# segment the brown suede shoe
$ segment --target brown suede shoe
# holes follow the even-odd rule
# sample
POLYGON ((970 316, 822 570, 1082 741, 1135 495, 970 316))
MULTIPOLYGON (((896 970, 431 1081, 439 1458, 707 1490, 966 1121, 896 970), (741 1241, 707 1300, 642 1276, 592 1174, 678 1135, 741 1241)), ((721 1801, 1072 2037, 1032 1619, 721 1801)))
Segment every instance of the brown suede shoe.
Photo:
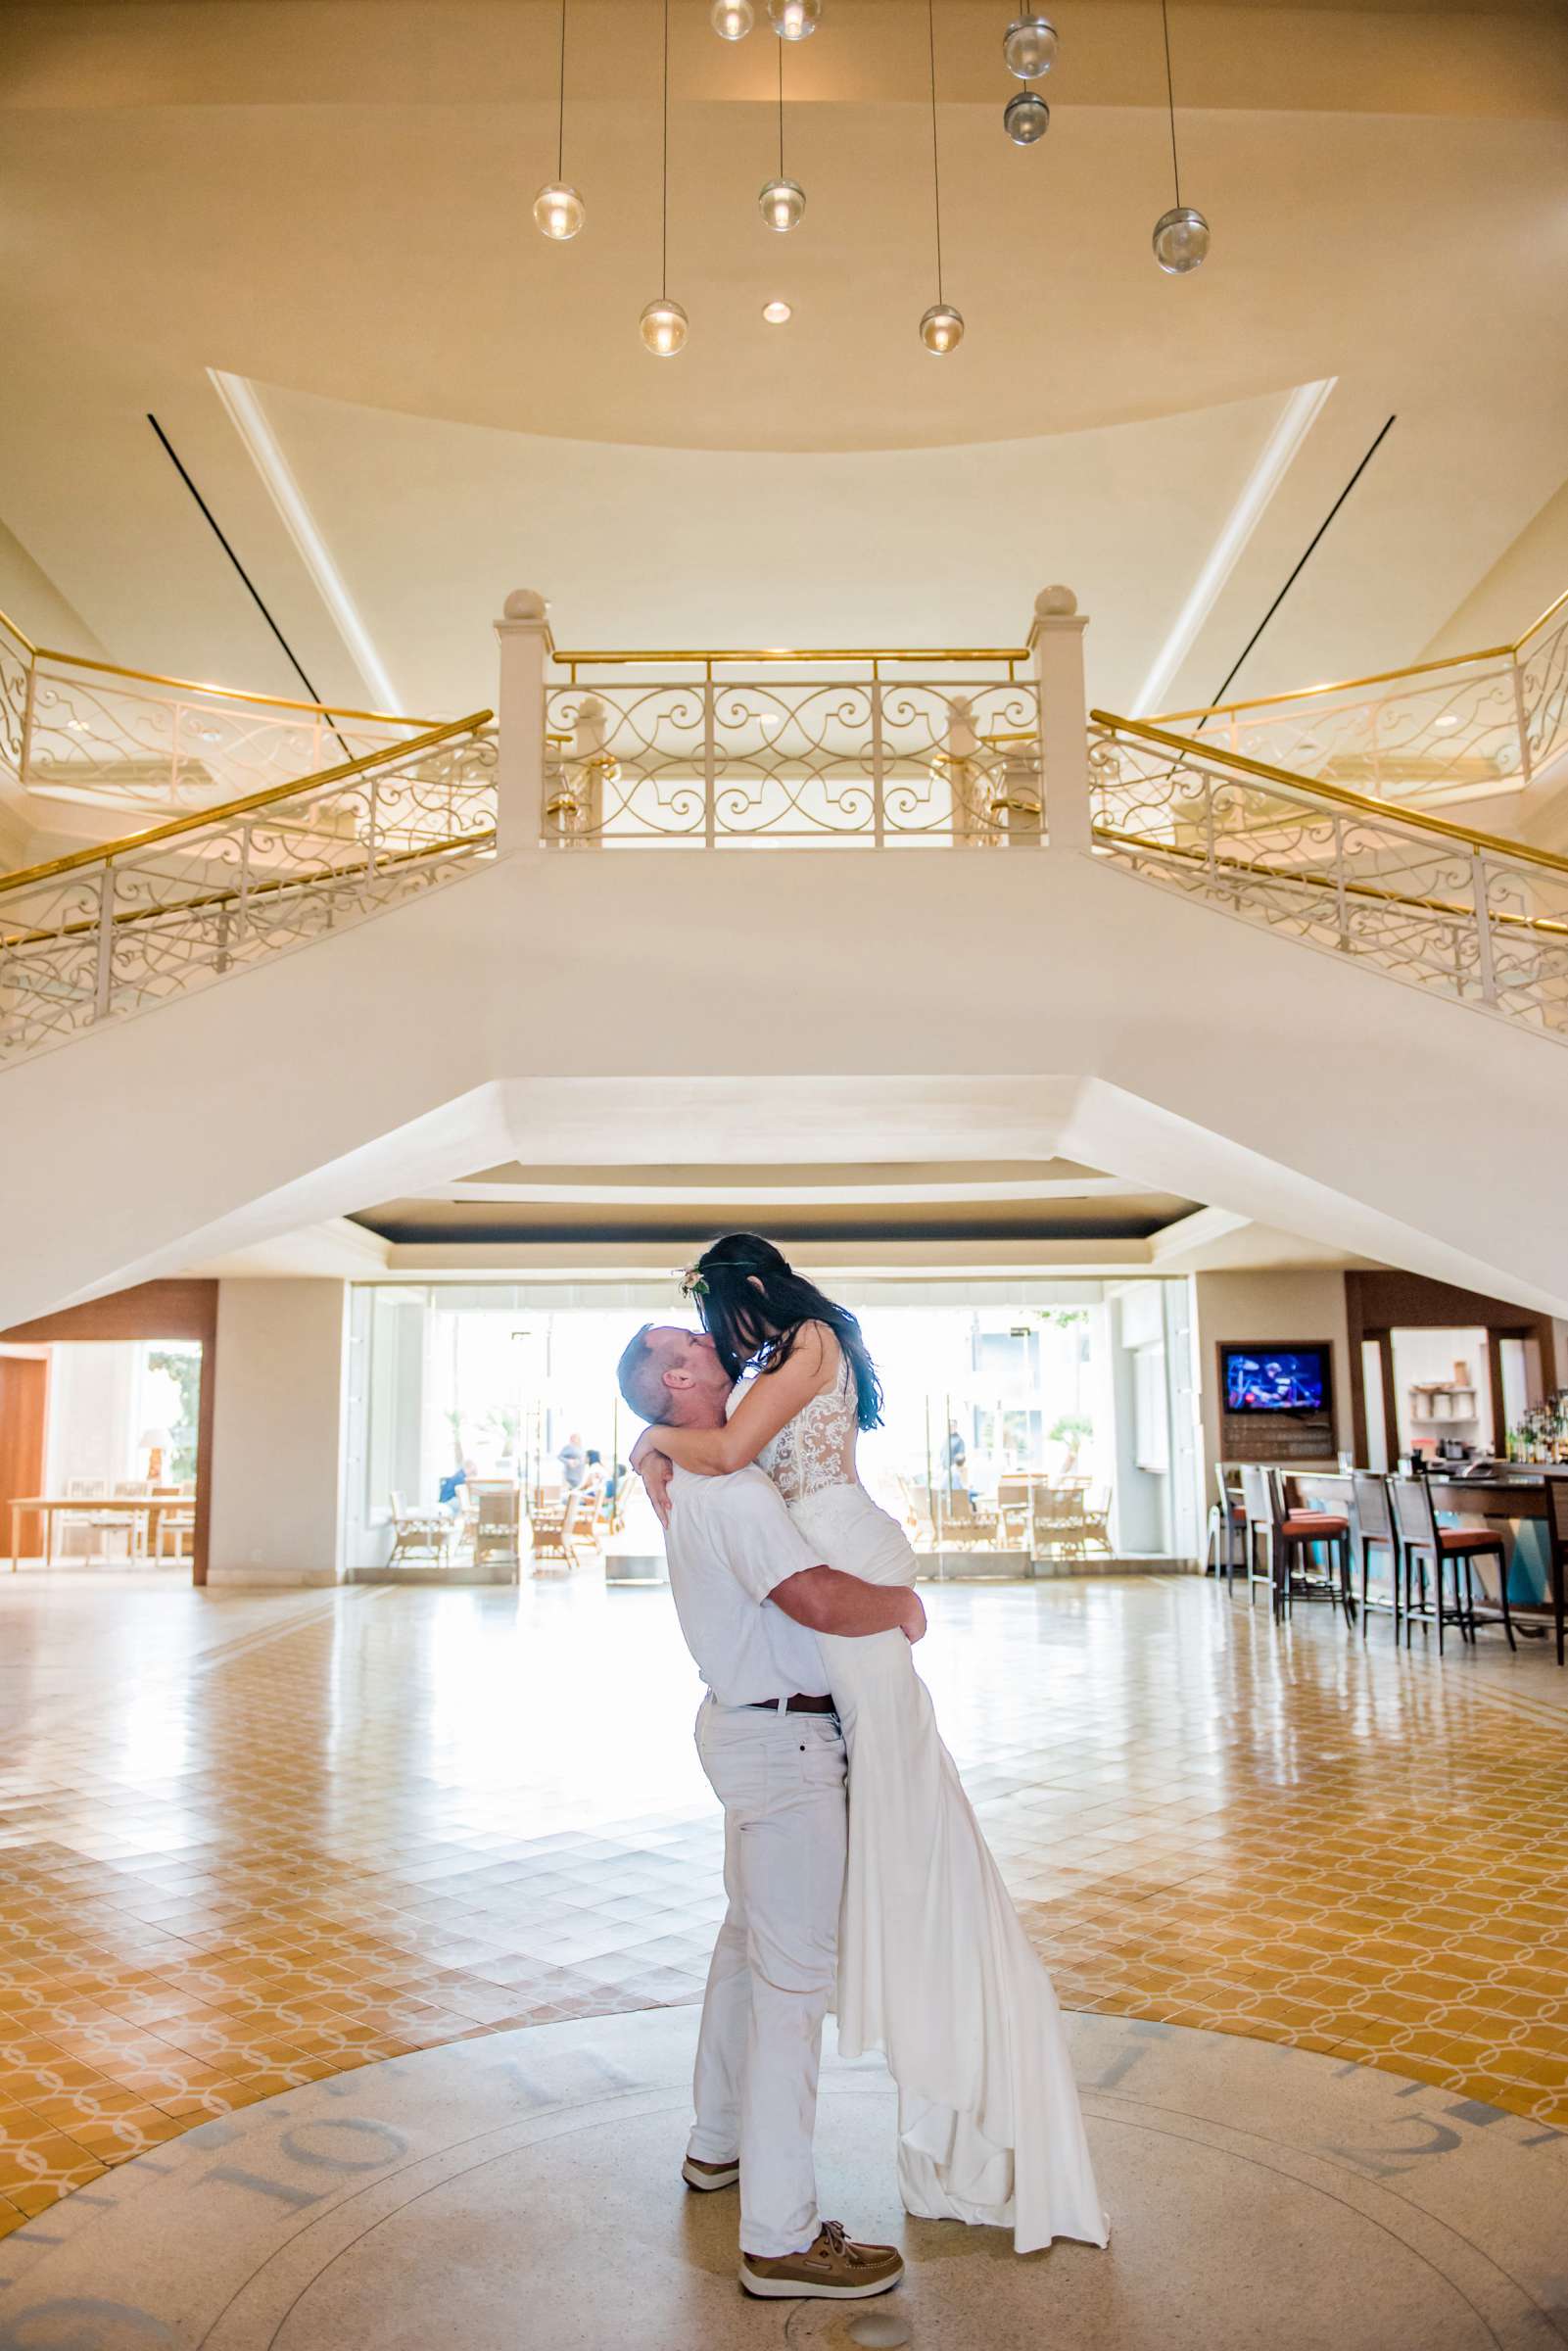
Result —
POLYGON ((725 2188, 736 2183, 740 2176, 738 2159, 721 2163, 706 2163, 689 2156, 683 2162, 682 2177, 689 2186, 705 2192, 725 2188))
POLYGON ((895 2247, 852 2241, 839 2222, 825 2222, 811 2247, 775 2259, 742 2252, 738 2276, 741 2287, 750 2296, 764 2298, 862 2299, 881 2294, 899 2283, 904 2274, 904 2262, 895 2247))

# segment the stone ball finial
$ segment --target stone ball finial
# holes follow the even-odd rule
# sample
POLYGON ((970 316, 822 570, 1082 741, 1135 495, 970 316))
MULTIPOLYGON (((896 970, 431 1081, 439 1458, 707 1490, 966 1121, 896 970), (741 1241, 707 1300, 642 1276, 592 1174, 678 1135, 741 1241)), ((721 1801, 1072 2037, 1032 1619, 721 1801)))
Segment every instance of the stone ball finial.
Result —
POLYGON ((513 621, 544 622, 547 613, 547 601, 539 592, 529 589, 520 589, 512 592, 506 597, 503 609, 503 618, 513 621))
POLYGON ((1034 602, 1034 614, 1040 619, 1074 615, 1078 608, 1074 592, 1064 585, 1054 585, 1039 591, 1034 602))

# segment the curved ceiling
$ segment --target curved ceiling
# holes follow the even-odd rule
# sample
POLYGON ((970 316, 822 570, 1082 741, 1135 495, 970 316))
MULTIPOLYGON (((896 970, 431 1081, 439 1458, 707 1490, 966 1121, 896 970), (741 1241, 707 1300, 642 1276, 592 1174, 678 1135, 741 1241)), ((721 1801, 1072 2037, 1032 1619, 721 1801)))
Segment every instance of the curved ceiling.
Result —
POLYGON ((1212 261, 1189 280, 1164 279, 1148 253, 1151 223, 1171 198, 1158 10, 1141 0, 1065 9, 1051 133, 1028 152, 1006 141, 995 0, 943 0, 937 12, 946 289, 969 320, 966 343, 944 361, 922 350, 915 326, 935 290, 924 11, 915 0, 831 0, 821 32, 785 56, 787 167, 809 191, 805 223, 787 238, 764 228, 755 196, 777 158, 773 73, 784 48, 764 27, 734 48, 711 34, 705 0, 674 0, 669 282, 693 320, 688 350, 664 364, 642 351, 636 319, 659 281, 659 10, 652 0, 572 0, 566 163, 589 202, 588 227, 570 246, 546 245, 528 215, 535 187, 554 169, 555 0, 461 0, 413 10, 405 0, 291 0, 262 10, 213 0, 196 7, 120 4, 9 10, 6 256, 18 278, 7 329, 58 367, 86 345, 219 368, 342 401, 534 434, 693 449, 841 450, 954 445, 1069 431, 1242 400, 1359 367, 1388 377, 1392 404, 1432 369, 1476 386, 1503 349, 1516 375, 1549 363, 1555 331, 1542 276, 1563 261, 1562 116, 1568 97, 1560 25, 1531 17, 1178 5, 1174 18, 1185 188, 1216 225, 1212 261), (760 305, 781 292, 796 305, 788 328, 766 327, 760 305), (1466 332, 1456 336, 1451 297, 1462 285, 1466 332))
POLYGON ((491 619, 510 587, 543 588, 563 642, 641 644, 1018 642, 1037 587, 1065 578, 1089 611, 1092 691, 1122 707, 1164 667, 1167 705, 1209 699, 1389 414, 1400 421, 1234 690, 1258 692, 1415 658, 1488 575, 1506 604, 1510 549, 1561 485, 1568 320, 1549 296, 1568 258, 1568 31, 1555 0, 1467 9, 1172 0, 1184 186, 1215 221, 1212 260, 1189 280, 1161 277, 1147 236, 1170 190, 1155 0, 1062 0, 1050 136, 1026 153, 1002 136, 1001 0, 937 0, 946 278, 970 330, 951 359, 927 357, 914 327, 933 289, 922 0, 829 0, 822 32, 786 57, 786 159, 809 190, 807 223, 789 239, 762 227, 754 195, 775 158, 777 44, 764 29, 730 49, 707 29, 707 0, 673 0, 671 281, 693 318, 689 350, 667 364, 641 350, 636 316, 658 280, 658 0, 569 0, 567 168, 589 199, 590 226, 564 249, 537 236, 528 206, 554 163, 557 0, 43 0, 8 7, 0 147, 0 291, 8 347, 0 408, 0 598, 42 637, 87 638, 131 664, 300 691, 145 422, 159 414, 322 694, 376 700, 214 390, 212 370, 252 381, 403 704, 442 712, 492 698, 491 619), (1183 648, 1172 635, 1294 391, 1335 384, 1183 648), (759 304, 782 287, 798 305, 788 329, 764 327, 759 304))

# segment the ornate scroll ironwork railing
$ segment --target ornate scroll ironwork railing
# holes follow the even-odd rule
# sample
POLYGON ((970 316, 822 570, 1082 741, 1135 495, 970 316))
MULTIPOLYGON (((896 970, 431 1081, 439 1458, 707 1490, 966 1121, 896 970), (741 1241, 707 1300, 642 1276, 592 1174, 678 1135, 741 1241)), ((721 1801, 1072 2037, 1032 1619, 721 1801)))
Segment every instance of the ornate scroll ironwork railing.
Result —
POLYGON ((0 879, 0 1063, 70 1040, 94 1025, 147 1009, 431 890, 494 852, 496 820, 495 741, 487 710, 310 777, 0 879))
POLYGON ((1390 798, 1462 797, 1528 786, 1568 753, 1568 601, 1567 595, 1546 609, 1518 642, 1371 677, 1254 700, 1164 715, 1154 723, 1290 771, 1390 798))
POLYGON ((25 790, 47 796, 167 814, 217 805, 412 739, 434 721, 315 705, 153 675, 37 647, 0 614, 0 762, 25 790))
POLYGON ((1288 774, 1194 739, 1094 710, 1089 754, 1095 851, 1131 873, 1314 946, 1360 959, 1395 978, 1568 1041, 1568 858, 1475 832, 1329 784, 1288 774))
POLYGON ((1018 675, 1023 648, 984 652, 886 653, 555 654, 572 682, 548 687, 542 839, 562 849, 672 846, 864 845, 1038 846, 1042 836, 1039 696, 1033 678, 1018 675), (717 671, 769 664, 862 670, 854 677, 730 677, 717 671), (687 670, 685 679, 605 680, 581 675, 619 664, 687 670), (913 674, 885 675, 890 665, 908 665, 913 674))

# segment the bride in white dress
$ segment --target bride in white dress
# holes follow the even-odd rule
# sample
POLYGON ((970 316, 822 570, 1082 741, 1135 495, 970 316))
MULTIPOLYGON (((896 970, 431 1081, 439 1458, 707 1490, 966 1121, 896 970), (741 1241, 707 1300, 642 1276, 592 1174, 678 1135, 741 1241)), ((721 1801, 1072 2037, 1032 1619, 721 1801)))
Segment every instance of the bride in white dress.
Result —
MULTIPOLYGON (((849 1752, 849 1851, 839 1951, 837 2046, 847 2058, 881 2050, 898 2089, 900 2189, 905 2209, 918 2216, 1011 2228, 1020 2254, 1065 2236, 1104 2245, 1109 2226, 1096 2187, 1058 2003, 1048 1975, 1024 1934, 938 1728, 910 1642, 895 1631, 865 1638, 821 1640, 849 1752)), ((736 1378, 749 1365, 756 1375, 735 1390, 724 1431, 661 1428, 647 1431, 632 1458, 657 1494, 656 1449, 696 1474, 722 1474, 755 1460, 775 1480, 800 1529, 825 1564, 878 1583, 913 1583, 917 1562, 904 1531, 874 1503, 856 1475, 856 1432, 879 1421, 880 1391, 856 1319, 796 1274, 771 1243, 743 1233, 715 1243, 688 1279, 721 1358, 736 1378)))

